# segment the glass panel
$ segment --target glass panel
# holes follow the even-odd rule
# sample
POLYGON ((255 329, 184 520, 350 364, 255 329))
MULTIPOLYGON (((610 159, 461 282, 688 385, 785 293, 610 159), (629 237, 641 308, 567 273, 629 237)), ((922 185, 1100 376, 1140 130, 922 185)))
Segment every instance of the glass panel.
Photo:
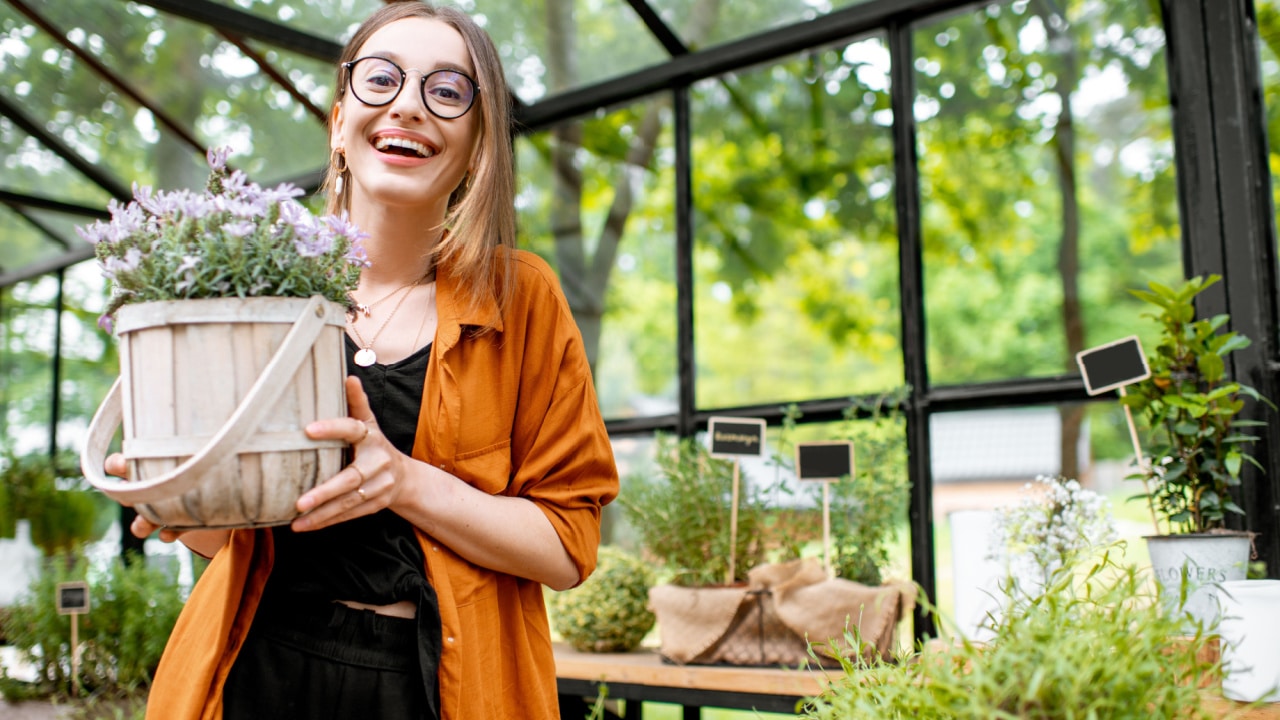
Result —
POLYGON ((46 276, 36 281, 22 283, 0 290, 0 376, 5 379, 0 385, 0 450, 21 455, 49 449, 52 388, 55 315, 53 309, 57 288, 55 276, 46 276))
MULTIPOLYGON (((503 61, 509 85, 520 99, 529 103, 548 95, 596 83, 661 62, 670 57, 623 0, 548 0, 544 2, 509 3, 490 0, 460 0, 453 4, 476 19, 491 35, 503 61)), ((372 0, 321 0, 316 2, 297 0, 217 0, 220 4, 233 6, 310 33, 345 42, 358 25, 383 3, 372 0)))
POLYGON ((1075 352, 1133 333, 1141 325, 1141 303, 1127 292, 1152 280, 1175 283, 1182 273, 1164 37, 1154 6, 1142 3, 1067 3, 1068 17, 1047 13, 1046 5, 1018 0, 932 22, 915 31, 915 115, 918 122, 924 250, 928 357, 931 383, 942 384, 1076 373, 1075 352))
POLYGON ((1133 453, 1123 412, 1115 401, 1082 405, 1026 407, 937 414, 931 416, 933 495, 937 600, 946 634, 962 633, 972 637, 983 637, 977 626, 984 612, 992 610, 1000 594, 996 584, 1005 574, 1004 564, 992 557, 998 514, 1035 497, 1036 477, 1064 475, 1105 499, 1119 539, 1127 541, 1120 561, 1146 565, 1148 561, 1141 537, 1152 532, 1144 503, 1126 500, 1140 491, 1133 481, 1123 480, 1132 470, 1133 453), (1078 441, 1073 443, 1078 462, 1075 472, 1071 471, 1072 458, 1062 458, 1064 428, 1071 434, 1071 417, 1080 422, 1078 441))
POLYGON ((517 202, 522 246, 543 256, 556 268, 594 365, 595 383, 605 417, 616 418, 670 414, 676 411, 676 334, 673 196, 674 186, 670 96, 658 96, 616 111, 563 125, 543 133, 520 138, 517 143, 519 176, 517 202))
POLYGON ((458 7, 471 14, 492 36, 502 58, 509 86, 522 101, 530 103, 550 95, 601 82, 666 60, 670 57, 624 0, 551 0, 515 3, 492 0, 459 0, 458 7))
MULTIPOLYGON (((7 191, 38 196, 88 207, 105 207, 110 196, 107 192, 86 178, 73 168, 62 158, 13 125, 8 118, 0 117, 0 177, 0 187, 7 191)), ((6 59, 0 50, 0 71, 7 67, 6 59)))
MULTIPOLYGON (((39 11, 109 69, 159 108, 203 147, 232 147, 232 164, 263 184, 294 177, 323 166, 327 152, 327 135, 323 124, 334 76, 333 65, 249 44, 267 63, 289 79, 319 111, 319 117, 262 71, 254 60, 211 28, 139 6, 124 4, 97 4, 90 10, 69 3, 44 1, 39 11)), ((202 151, 179 139, 144 109, 145 123, 165 133, 168 141, 152 145, 150 158, 164 186, 202 187, 207 174, 202 151)))
POLYGON ((271 21, 291 26, 301 31, 343 43, 362 20, 384 4, 381 0, 212 0, 216 3, 250 13, 271 21))
POLYGON ((117 340, 97 326, 97 321, 105 307, 108 291, 96 261, 88 261, 71 266, 65 271, 64 292, 64 314, 61 322, 62 346, 60 411, 58 421, 58 445, 80 451, 86 439, 89 422, 118 374, 117 340))
POLYGON ((711 2, 707 0, 648 0, 668 25, 688 46, 696 48, 719 44, 787 25, 815 19, 840 8, 861 4, 868 0, 758 0, 748 3, 711 2))
POLYGON ((5 206, 0 206, 0 248, 4 251, 0 258, 0 275, 17 271, 30 264, 55 257, 64 253, 65 249, 16 211, 5 206))
POLYGON ((699 83, 693 91, 693 185, 695 209, 695 335, 697 405, 700 409, 850 395, 888 390, 902 384, 898 297, 898 252, 893 187, 892 113, 889 109, 889 54, 883 37, 869 37, 841 47, 814 50, 801 57, 699 83))

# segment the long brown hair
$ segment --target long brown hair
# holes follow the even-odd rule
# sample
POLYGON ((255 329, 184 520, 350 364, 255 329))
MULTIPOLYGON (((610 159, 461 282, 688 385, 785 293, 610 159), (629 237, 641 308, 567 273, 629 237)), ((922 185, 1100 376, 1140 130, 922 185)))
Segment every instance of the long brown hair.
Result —
MULTIPOLYGON (((479 133, 468 173, 451 195, 444 224, 447 231, 435 251, 435 262, 445 262, 448 272, 454 275, 473 309, 490 296, 504 312, 514 284, 514 276, 510 271, 515 243, 514 166, 511 133, 511 102, 500 58, 491 38, 471 17, 456 8, 413 1, 391 3, 377 10, 359 26, 344 48, 340 57, 330 118, 348 90, 342 63, 351 61, 370 36, 392 22, 408 18, 422 18, 443 22, 458 31, 469 51, 479 87, 478 104, 470 112, 479 112, 479 133)), ((346 183, 342 193, 333 192, 339 174, 330 163, 322 187, 327 197, 326 212, 339 213, 350 208, 350 183, 346 183)))

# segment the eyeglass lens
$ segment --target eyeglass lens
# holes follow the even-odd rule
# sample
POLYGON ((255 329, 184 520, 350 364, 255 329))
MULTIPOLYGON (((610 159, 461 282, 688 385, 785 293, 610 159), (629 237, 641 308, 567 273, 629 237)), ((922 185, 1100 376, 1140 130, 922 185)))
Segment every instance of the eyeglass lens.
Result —
MULTIPOLYGON (((365 57, 352 62, 349 67, 350 87, 358 100, 370 106, 383 106, 395 100, 406 81, 406 73, 396 64, 383 58, 365 57)), ((426 106, 433 114, 445 119, 460 117, 469 110, 474 101, 477 90, 474 81, 465 74, 450 69, 439 69, 422 76, 422 97, 426 106)))

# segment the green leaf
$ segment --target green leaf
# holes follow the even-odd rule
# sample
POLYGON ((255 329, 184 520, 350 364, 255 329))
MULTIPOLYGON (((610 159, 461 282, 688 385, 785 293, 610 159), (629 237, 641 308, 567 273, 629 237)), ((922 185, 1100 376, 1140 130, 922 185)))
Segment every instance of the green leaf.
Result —
POLYGON ((1242 465, 1242 457, 1240 453, 1236 452, 1231 452, 1227 454, 1224 462, 1227 470, 1233 478, 1234 477, 1238 476, 1242 465))

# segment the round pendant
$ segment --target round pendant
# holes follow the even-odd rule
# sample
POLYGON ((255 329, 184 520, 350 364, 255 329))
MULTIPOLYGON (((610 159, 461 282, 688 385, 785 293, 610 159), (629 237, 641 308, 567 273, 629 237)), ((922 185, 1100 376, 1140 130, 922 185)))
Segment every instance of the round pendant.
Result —
POLYGON ((355 353, 354 358, 354 362, 361 367, 367 367, 374 364, 377 360, 376 353, 370 348, 363 348, 355 353))

